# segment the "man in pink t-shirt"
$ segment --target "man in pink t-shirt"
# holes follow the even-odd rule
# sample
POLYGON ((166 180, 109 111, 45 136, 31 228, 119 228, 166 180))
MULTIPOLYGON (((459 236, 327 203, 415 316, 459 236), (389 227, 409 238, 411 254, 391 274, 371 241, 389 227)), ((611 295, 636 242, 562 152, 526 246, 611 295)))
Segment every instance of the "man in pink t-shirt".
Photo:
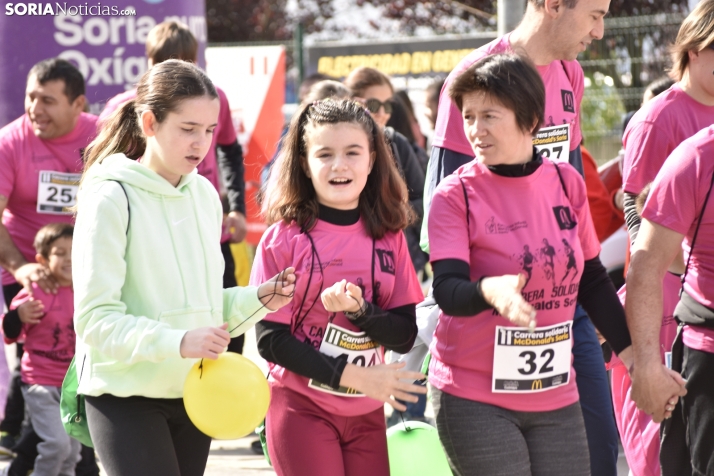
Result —
MULTIPOLYGON (((473 160, 474 156, 463 129, 463 119, 457 107, 449 98, 448 91, 455 78, 478 60, 491 54, 512 52, 526 56, 535 64, 544 82, 546 97, 544 130, 549 127, 568 127, 567 149, 563 143, 553 144, 546 153, 553 160, 569 161, 582 175, 580 115, 580 106, 584 90, 584 74, 576 58, 594 40, 602 38, 604 31, 604 18, 609 8, 610 0, 578 0, 573 2, 560 0, 528 0, 524 19, 514 31, 474 51, 464 58, 449 75, 442 89, 437 116, 434 142, 426 175, 424 199, 424 218, 421 237, 421 246, 424 251, 429 252, 429 239, 427 231, 428 217, 433 195, 439 182, 461 166, 473 160)), ((584 311, 578 306, 573 329, 575 344, 573 351, 574 362, 589 445, 592 474, 615 476, 618 451, 617 433, 610 402, 609 388, 602 355, 593 326, 584 311)))
MULTIPOLYGON (((35 262, 34 238, 40 228, 52 222, 70 223, 73 219, 70 209, 74 204, 79 180, 83 168, 82 151, 96 136, 96 116, 83 113, 86 103, 84 78, 75 66, 64 60, 55 58, 39 62, 29 71, 25 101, 25 114, 0 130, 0 209, 2 216, 0 227, 0 263, 5 301, 9 306, 14 296, 24 287, 28 294, 34 294, 37 284, 44 294, 53 295, 58 292, 58 284, 46 267, 35 262)), ((24 401, 19 385, 19 373, 13 377, 4 418, 0 425, 0 444, 4 449, 13 444, 12 439, 19 435, 24 415, 24 401)), ((23 454, 32 452, 36 442, 30 437, 22 440, 29 443, 23 447, 23 454)), ((26 469, 31 469, 34 458, 25 456, 26 469)), ((18 344, 18 357, 22 357, 22 346, 18 344)))
POLYGON ((634 364, 632 399, 646 412, 652 414, 655 422, 663 421, 662 404, 672 402, 671 395, 682 396, 672 414, 672 419, 665 421, 660 461, 663 476, 687 474, 711 474, 714 464, 714 418, 710 410, 714 397, 714 381, 711 377, 714 366, 714 244, 714 203, 711 199, 714 170, 714 126, 710 126, 681 143, 667 159, 655 179, 643 212, 641 226, 634 245, 627 279, 628 291, 626 309, 633 342, 634 364), (683 323, 672 347, 672 370, 663 369, 659 361, 659 334, 662 312, 662 281, 668 267, 682 248, 686 265, 680 302, 675 309, 675 317, 683 323))
POLYGON ((2 274, 5 299, 8 304, 23 286, 31 293, 30 282, 37 282, 45 292, 54 292, 57 286, 44 267, 34 262, 33 238, 41 227, 51 222, 71 222, 73 218, 70 209, 75 203, 76 193, 83 166, 81 153, 96 135, 96 117, 83 112, 86 103, 84 77, 71 63, 60 59, 48 59, 33 66, 28 76, 25 103, 26 114, 0 129, 0 210, 3 214, 0 229, 0 265, 4 270, 2 274))
POLYGON ((434 191, 441 180, 469 161, 473 160, 474 156, 463 129, 463 121, 458 109, 448 96, 449 88, 456 77, 481 58, 495 53, 513 53, 525 55, 535 64, 544 82, 546 93, 546 103, 544 128, 557 126, 570 125, 568 150, 552 150, 547 153, 552 158, 570 162, 582 175, 582 161, 579 148, 582 137, 580 126, 580 107, 584 90, 584 73, 576 58, 593 40, 601 39, 604 33, 603 19, 609 8, 610 0, 581 0, 574 2, 535 0, 528 0, 527 7, 523 20, 515 30, 475 50, 464 58, 447 77, 441 92, 431 155, 426 175, 424 202, 425 212, 421 246, 428 253, 427 217, 434 191))

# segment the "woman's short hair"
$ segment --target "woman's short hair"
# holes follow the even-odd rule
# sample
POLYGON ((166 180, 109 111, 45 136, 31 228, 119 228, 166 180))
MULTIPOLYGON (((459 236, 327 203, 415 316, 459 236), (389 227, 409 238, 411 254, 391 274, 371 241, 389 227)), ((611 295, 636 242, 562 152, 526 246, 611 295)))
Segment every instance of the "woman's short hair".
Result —
POLYGON ((475 63, 456 78, 449 88, 449 96, 462 111, 464 95, 471 93, 483 93, 514 112, 518 127, 525 132, 535 133, 541 126, 544 120, 545 98, 545 88, 540 75, 529 60, 514 54, 498 54, 485 57, 475 63))
POLYGON ((671 78, 676 81, 681 81, 682 78, 689 65, 689 58, 688 51, 694 51, 698 52, 708 47, 714 45, 714 0, 702 0, 685 19, 680 28, 674 44, 669 49, 672 62, 672 67, 669 71, 671 78))

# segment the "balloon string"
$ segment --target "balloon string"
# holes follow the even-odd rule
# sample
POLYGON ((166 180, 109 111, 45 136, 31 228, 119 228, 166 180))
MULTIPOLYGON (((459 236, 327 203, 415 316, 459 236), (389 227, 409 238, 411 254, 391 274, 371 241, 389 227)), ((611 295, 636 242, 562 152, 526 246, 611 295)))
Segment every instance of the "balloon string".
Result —
POLYGON ((240 327, 244 323, 253 317, 257 313, 266 307, 272 300, 275 296, 286 297, 293 297, 294 291, 289 294, 282 294, 277 291, 277 287, 278 281, 283 281, 284 277, 285 270, 281 270, 279 274, 277 280, 274 282, 273 291, 269 293, 264 296, 259 296, 259 301, 266 297, 270 296, 267 302, 263 305, 261 300, 261 305, 256 311, 251 314, 237 325, 228 331, 230 333, 234 331, 240 327))
POLYGON ((402 413, 400 410, 399 415, 406 430, 408 432, 412 431, 412 429, 411 428, 407 426, 406 421, 405 422, 403 415, 403 411, 402 413))
POLYGON ((200 374, 199 379, 203 378, 202 377, 203 369, 203 358, 201 358, 199 366, 200 374))

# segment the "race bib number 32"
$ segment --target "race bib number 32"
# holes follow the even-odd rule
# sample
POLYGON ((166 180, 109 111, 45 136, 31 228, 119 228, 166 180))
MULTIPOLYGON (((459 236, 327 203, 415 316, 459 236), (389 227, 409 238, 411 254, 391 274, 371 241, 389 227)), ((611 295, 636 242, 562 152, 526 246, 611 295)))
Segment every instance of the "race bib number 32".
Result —
POLYGON ((76 196, 78 189, 81 174, 73 173, 63 173, 51 171, 40 171, 39 176, 37 203, 37 213, 58 214, 66 215, 71 213, 70 208, 76 204, 76 196))
POLYGON ((568 383, 571 369, 572 321, 551 326, 538 328, 531 332, 526 328, 520 328, 497 326, 495 336, 494 358, 492 384, 492 392, 497 393, 532 393, 550 390, 568 383))
POLYGON ((541 155, 555 162, 569 162, 570 144, 570 124, 564 124, 555 126, 547 127, 540 129, 533 140, 533 144, 541 155))
MULTIPOLYGON (((319 351, 323 354, 342 359, 346 359, 348 363, 365 367, 369 367, 383 363, 382 351, 381 347, 363 332, 356 332, 345 329, 330 322, 327 327, 319 351)), ((307 385, 311 388, 340 396, 353 397, 365 397, 362 393, 350 388, 343 387, 335 388, 328 385, 311 379, 307 385)))

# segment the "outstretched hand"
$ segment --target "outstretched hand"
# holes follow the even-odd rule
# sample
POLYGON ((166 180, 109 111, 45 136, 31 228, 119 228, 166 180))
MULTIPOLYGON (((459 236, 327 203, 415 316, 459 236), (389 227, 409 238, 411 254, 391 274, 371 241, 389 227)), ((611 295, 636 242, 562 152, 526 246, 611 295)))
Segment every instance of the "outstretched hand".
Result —
POLYGON ((526 283, 526 279, 524 275, 520 273, 517 275, 506 275, 494 277, 486 277, 481 280, 481 291, 486 301, 498 311, 500 315, 517 325, 534 329, 536 325, 536 311, 522 296, 521 291, 526 283))
POLYGON ((416 403, 418 398, 415 394, 427 394, 426 386, 412 384, 406 382, 425 379, 424 375, 418 372, 400 370, 407 364, 403 362, 389 364, 383 364, 367 367, 351 364, 347 364, 343 372, 339 385, 356 389, 367 396, 389 404, 398 411, 406 411, 406 406, 396 401, 398 400, 416 403))

